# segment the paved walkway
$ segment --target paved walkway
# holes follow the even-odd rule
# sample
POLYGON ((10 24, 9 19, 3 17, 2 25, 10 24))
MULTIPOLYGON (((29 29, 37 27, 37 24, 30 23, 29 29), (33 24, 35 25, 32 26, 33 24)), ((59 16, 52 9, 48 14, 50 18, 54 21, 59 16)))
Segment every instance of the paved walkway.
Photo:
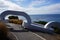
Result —
POLYGON ((23 31, 23 30, 20 26, 20 25, 13 24, 7 23, 7 25, 13 28, 15 31, 13 32, 11 33, 15 34, 18 39, 19 40, 46 40, 42 37, 37 35, 32 32, 28 31, 29 32, 23 31), (16 31, 17 29, 17 32, 14 32, 16 31), (19 30, 21 31, 18 31, 19 30))
POLYGON ((41 38, 35 35, 31 32, 12 32, 17 36, 18 40, 43 40, 41 38))
POLYGON ((22 30, 21 25, 10 23, 6 23, 8 27, 9 28, 13 28, 15 30, 22 30))
POLYGON ((37 32, 33 32, 29 31, 27 32, 22 29, 20 25, 13 24, 7 23, 8 27, 10 27, 14 29, 15 31, 13 32, 11 33, 15 34, 15 35, 18 39, 19 40, 60 40, 60 37, 59 39, 57 35, 57 37, 54 35, 49 34, 45 33, 37 32), (15 30, 20 30, 18 31, 15 30))

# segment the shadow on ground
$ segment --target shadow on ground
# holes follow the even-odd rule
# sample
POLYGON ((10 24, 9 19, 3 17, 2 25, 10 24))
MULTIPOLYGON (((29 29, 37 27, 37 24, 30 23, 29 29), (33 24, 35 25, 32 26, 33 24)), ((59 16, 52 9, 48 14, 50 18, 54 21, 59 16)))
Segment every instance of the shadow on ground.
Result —
POLYGON ((37 33, 35 32, 42 33, 51 34, 51 35, 55 33, 46 32, 38 30, 36 30, 26 29, 18 30, 10 29, 11 32, 29 32, 29 31, 33 32, 37 33))

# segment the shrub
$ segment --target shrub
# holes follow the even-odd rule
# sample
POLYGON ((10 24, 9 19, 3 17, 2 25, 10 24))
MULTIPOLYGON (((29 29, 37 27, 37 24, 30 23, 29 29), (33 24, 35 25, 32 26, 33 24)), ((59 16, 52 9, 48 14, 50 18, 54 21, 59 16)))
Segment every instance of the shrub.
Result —
POLYGON ((46 25, 44 24, 48 23, 44 21, 40 21, 36 22, 35 20, 35 23, 46 25))
POLYGON ((11 23, 18 24, 22 25, 23 21, 23 20, 14 19, 10 19, 9 22, 11 23))
POLYGON ((18 16, 10 16, 7 18, 12 19, 18 19, 18 16))
POLYGON ((8 30, 5 23, 4 22, 0 22, 0 30, 2 30, 3 31, 6 36, 8 32, 8 30))
POLYGON ((6 39, 8 34, 8 30, 6 26, 6 24, 4 24, 4 23, 0 21, 0 40, 4 40, 3 39, 5 40, 6 39))
POLYGON ((60 28, 56 27, 54 27, 54 31, 55 33, 59 33, 60 35, 60 28))

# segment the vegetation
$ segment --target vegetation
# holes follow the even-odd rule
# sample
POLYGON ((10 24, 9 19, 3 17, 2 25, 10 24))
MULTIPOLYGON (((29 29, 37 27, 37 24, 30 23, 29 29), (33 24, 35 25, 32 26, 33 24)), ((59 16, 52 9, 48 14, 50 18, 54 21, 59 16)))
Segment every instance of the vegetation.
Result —
POLYGON ((18 19, 18 17, 16 16, 10 16, 7 18, 12 19, 18 19))
POLYGON ((17 16, 10 16, 8 17, 9 19, 10 24, 11 23, 18 24, 22 25, 23 21, 24 20, 19 20, 17 16))
POLYGON ((4 23, 0 21, 0 40, 7 40, 8 30, 6 26, 6 24, 4 24, 4 23))
POLYGON ((14 19, 10 19, 9 22, 11 23, 18 24, 22 25, 23 21, 23 20, 14 19))
POLYGON ((7 35, 8 30, 6 26, 6 24, 4 24, 4 23, 0 21, 0 30, 2 30, 6 36, 6 33, 7 35))
POLYGON ((60 28, 56 27, 53 27, 55 33, 56 33, 60 34, 60 28))
POLYGON ((40 21, 36 22, 35 20, 35 23, 46 25, 44 24, 48 23, 44 21, 40 21))

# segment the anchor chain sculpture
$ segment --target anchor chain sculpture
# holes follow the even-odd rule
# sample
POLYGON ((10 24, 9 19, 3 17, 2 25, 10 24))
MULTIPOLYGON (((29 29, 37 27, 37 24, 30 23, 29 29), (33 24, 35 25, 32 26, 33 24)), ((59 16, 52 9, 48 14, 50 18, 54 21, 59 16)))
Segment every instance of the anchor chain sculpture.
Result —
POLYGON ((31 19, 29 15, 27 13, 18 11, 6 10, 8 11, 4 11, 3 14, 2 12, 0 16, 1 20, 5 22, 5 17, 8 15, 16 15, 25 17, 27 20, 26 26, 29 26, 31 23, 31 19))

